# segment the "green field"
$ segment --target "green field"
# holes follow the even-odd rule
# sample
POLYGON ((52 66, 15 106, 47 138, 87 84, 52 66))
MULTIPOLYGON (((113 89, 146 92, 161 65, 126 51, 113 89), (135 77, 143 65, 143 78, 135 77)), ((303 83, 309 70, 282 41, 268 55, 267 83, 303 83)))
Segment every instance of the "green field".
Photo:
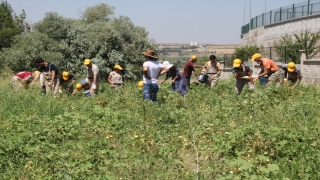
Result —
POLYGON ((193 85, 189 93, 185 98, 169 90, 169 83, 162 86, 158 95, 158 104, 143 101, 141 92, 137 88, 137 82, 127 83, 125 88, 119 91, 112 91, 107 84, 102 85, 99 96, 91 98, 83 97, 81 93, 71 97, 62 96, 56 97, 43 95, 38 88, 15 93, 10 88, 10 77, 1 81, 0 108, 0 179, 7 179, 231 179, 320 179, 319 165, 320 153, 320 129, 319 125, 320 115, 320 90, 312 86, 300 86, 291 91, 287 86, 266 89, 258 86, 254 93, 246 89, 239 97, 233 93, 234 79, 220 81, 217 87, 207 90, 201 85, 193 85))

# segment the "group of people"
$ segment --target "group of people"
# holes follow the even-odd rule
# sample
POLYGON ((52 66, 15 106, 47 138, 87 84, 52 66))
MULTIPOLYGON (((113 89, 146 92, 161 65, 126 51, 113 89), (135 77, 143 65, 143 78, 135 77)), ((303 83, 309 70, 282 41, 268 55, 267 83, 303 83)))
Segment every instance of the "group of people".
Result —
MULTIPOLYGON (((142 70, 143 74, 143 80, 137 84, 142 91, 144 100, 157 102, 157 95, 159 90, 159 86, 171 77, 171 89, 186 97, 190 86, 192 71, 197 78, 196 68, 201 68, 203 74, 207 77, 201 82, 205 83, 205 87, 211 88, 217 85, 222 71, 221 66, 215 55, 211 55, 203 67, 195 64, 198 59, 195 54, 186 62, 182 73, 179 72, 176 64, 171 64, 167 61, 161 63, 157 61, 157 57, 154 50, 148 50, 142 53, 145 59, 142 70), (158 82, 159 75, 166 74, 165 80, 158 82)), ((36 63, 39 68, 37 71, 31 72, 25 71, 15 74, 12 80, 12 86, 16 92, 23 88, 28 89, 29 85, 34 86, 37 79, 40 78, 40 86, 46 94, 53 93, 53 94, 64 93, 69 95, 82 91, 88 97, 93 96, 97 94, 101 83, 101 77, 99 73, 99 69, 97 65, 92 63, 90 59, 85 59, 84 64, 86 68, 86 78, 81 80, 74 88, 73 85, 76 81, 75 76, 71 73, 65 71, 60 74, 56 66, 50 62, 45 61, 41 58, 37 58, 36 63)), ((248 84, 250 90, 254 90, 254 79, 259 79, 261 84, 264 84, 268 87, 274 83, 291 83, 292 89, 299 83, 302 77, 299 67, 292 62, 283 65, 281 69, 277 66, 275 62, 270 59, 262 57, 260 53, 256 53, 252 56, 251 60, 260 64, 261 70, 258 75, 252 75, 250 67, 244 64, 240 58, 233 61, 233 75, 236 80, 235 89, 235 93, 240 94, 246 84, 248 84)), ((119 65, 115 65, 113 71, 109 73, 108 80, 110 87, 117 89, 121 88, 124 84, 121 72, 124 69, 119 65)))
POLYGON ((235 93, 240 94, 245 84, 248 84, 250 89, 253 90, 254 88, 254 83, 253 78, 260 80, 260 84, 269 87, 273 84, 277 84, 280 85, 285 83, 286 84, 290 83, 291 89, 294 89, 296 85, 298 85, 301 80, 302 76, 299 67, 293 62, 289 62, 288 64, 284 64, 280 69, 277 65, 273 60, 267 58, 263 58, 261 54, 255 53, 251 58, 251 60, 257 62, 260 66, 261 69, 258 75, 254 76, 248 66, 244 65, 240 59, 235 59, 233 63, 233 74, 236 80, 235 93))
MULTIPOLYGON (((194 55, 186 62, 182 73, 178 71, 176 64, 171 64, 167 61, 163 62, 162 64, 158 62, 153 50, 150 50, 144 53, 146 61, 143 65, 143 84, 139 82, 142 89, 145 100, 157 101, 157 94, 159 90, 159 85, 163 84, 167 80, 171 77, 171 89, 179 93, 184 96, 187 94, 190 87, 190 82, 193 71, 195 76, 198 76, 194 68, 201 68, 206 77, 202 82, 205 83, 205 87, 209 87, 211 88, 217 85, 222 71, 220 63, 216 61, 216 56, 212 55, 209 57, 209 61, 206 62, 204 66, 199 66, 195 64, 197 61, 197 56, 194 55), (158 83, 158 77, 166 72, 166 78, 162 81, 158 83)), ((259 83, 268 87, 274 84, 280 85, 284 83, 289 84, 292 89, 301 81, 302 76, 299 67, 293 62, 283 65, 280 69, 272 59, 264 58, 258 52, 251 56, 251 60, 256 62, 260 65, 261 69, 260 73, 257 75, 253 75, 250 67, 244 64, 241 59, 235 59, 233 62, 233 67, 232 74, 236 80, 235 89, 235 94, 240 94, 246 84, 248 85, 250 90, 255 90, 254 80, 261 82, 259 83)))
MULTIPOLYGON (((81 90, 87 97, 93 96, 97 94, 101 83, 101 77, 99 73, 99 69, 97 65, 92 63, 90 59, 84 59, 84 65, 86 68, 86 78, 81 80, 74 88, 74 84, 76 80, 75 76, 71 73, 65 71, 60 74, 56 66, 50 62, 45 61, 41 58, 37 58, 35 62, 39 68, 38 70, 32 73, 27 71, 20 72, 14 75, 12 79, 12 86, 15 91, 18 91, 22 89, 28 89, 30 84, 33 88, 37 79, 40 79, 40 86, 46 94, 52 93, 55 95, 59 93, 68 94, 68 95, 75 94, 81 90)), ((113 71, 109 73, 108 81, 111 87, 116 89, 124 84, 120 72, 123 68, 119 65, 115 65, 113 71)))

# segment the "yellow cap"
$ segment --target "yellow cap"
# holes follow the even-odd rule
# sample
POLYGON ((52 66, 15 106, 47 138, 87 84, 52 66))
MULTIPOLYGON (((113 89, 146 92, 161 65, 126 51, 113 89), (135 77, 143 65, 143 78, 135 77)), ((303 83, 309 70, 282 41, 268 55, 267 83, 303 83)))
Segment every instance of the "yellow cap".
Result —
POLYGON ((69 78, 69 73, 65 71, 62 73, 62 76, 64 80, 68 80, 69 78))
POLYGON ((194 59, 197 59, 197 56, 196 55, 192 55, 190 59, 190 61, 194 59))
POLYGON ((143 87, 143 83, 144 85, 143 81, 139 81, 138 84, 138 88, 140 91, 143 87))
POLYGON ((287 67, 288 71, 289 72, 294 72, 295 68, 295 63, 294 62, 290 62, 289 64, 288 62, 288 69, 287 67))
POLYGON ((255 59, 261 57, 261 54, 257 53, 255 53, 251 58, 252 61, 255 61, 255 59))
POLYGON ((76 88, 78 91, 82 90, 82 84, 78 83, 77 85, 76 83, 76 88))
POLYGON ((116 69, 123 70, 123 68, 119 65, 115 65, 114 68, 116 69))
POLYGON ((34 74, 37 75, 41 72, 38 71, 34 71, 34 74))
POLYGON ((242 63, 243 62, 239 59, 235 59, 233 62, 233 67, 240 67, 240 66, 242 63))
POLYGON ((85 59, 84 61, 84 65, 87 65, 91 63, 91 60, 89 59, 85 59))

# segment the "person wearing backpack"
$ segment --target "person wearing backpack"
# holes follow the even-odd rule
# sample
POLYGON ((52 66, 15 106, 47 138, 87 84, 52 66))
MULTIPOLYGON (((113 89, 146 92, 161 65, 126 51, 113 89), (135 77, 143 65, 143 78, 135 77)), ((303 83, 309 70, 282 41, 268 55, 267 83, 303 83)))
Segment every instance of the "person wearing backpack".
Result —
MULTIPOLYGON (((40 73, 36 76, 34 81, 36 81, 42 73, 43 77, 41 84, 41 88, 45 87, 46 94, 52 93, 52 91, 54 95, 58 93, 60 84, 59 74, 58 70, 56 66, 50 62, 45 61, 41 58, 37 58, 36 61, 36 63, 39 68, 38 72, 39 71, 40 73)), ((32 83, 32 86, 34 86, 34 83, 32 83)))

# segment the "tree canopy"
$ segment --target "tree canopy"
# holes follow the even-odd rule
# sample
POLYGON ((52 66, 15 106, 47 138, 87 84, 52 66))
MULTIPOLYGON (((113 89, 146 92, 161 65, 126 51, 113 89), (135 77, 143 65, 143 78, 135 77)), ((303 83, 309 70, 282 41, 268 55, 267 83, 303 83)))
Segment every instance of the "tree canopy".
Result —
POLYGON ((30 30, 30 26, 26 23, 24 21, 26 17, 24 10, 23 10, 22 14, 18 16, 14 14, 12 7, 6 2, 8 1, 1 1, 0 6, 0 50, 4 49, 2 48, 7 48, 11 46, 13 39, 13 37, 22 33, 30 30))
MULTIPOLYGON (((4 60, 3 67, 8 65, 14 72, 37 68, 33 62, 36 57, 41 57, 48 61, 55 63, 61 70, 65 70, 77 74, 84 74, 83 59, 90 58, 92 62, 98 65, 103 78, 107 78, 109 72, 111 72, 115 64, 121 65, 125 70, 124 74, 126 78, 131 78, 135 79, 139 77, 141 72, 141 66, 144 61, 143 55, 140 53, 148 49, 156 49, 156 43, 148 38, 148 32, 142 27, 135 26, 128 17, 121 16, 106 20, 104 19, 98 19, 87 21, 66 18, 54 12, 48 12, 42 20, 33 25, 33 32, 29 32, 15 38, 11 48, 7 48, 0 54, 0 58, 4 60)), ((87 11, 99 14, 102 9, 97 7, 110 7, 105 4, 86 9, 85 15, 87 11)))

